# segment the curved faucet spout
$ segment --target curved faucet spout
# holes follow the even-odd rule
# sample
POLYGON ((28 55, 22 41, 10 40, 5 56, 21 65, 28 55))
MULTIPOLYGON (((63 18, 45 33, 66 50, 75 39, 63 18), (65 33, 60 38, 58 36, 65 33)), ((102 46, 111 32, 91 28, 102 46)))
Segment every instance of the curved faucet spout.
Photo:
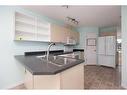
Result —
POLYGON ((49 58, 49 53, 51 46, 55 45, 55 43, 50 43, 47 49, 47 53, 46 58, 47 56, 47 61, 50 61, 48 60, 49 58))

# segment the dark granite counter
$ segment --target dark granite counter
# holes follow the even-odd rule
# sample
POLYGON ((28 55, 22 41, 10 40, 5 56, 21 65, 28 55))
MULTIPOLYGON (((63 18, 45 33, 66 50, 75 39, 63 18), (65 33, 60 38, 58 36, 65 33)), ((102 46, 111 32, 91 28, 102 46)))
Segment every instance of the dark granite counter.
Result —
MULTIPOLYGON (((64 50, 57 50, 51 51, 48 53, 55 55, 69 54, 70 53, 77 52, 81 51, 79 52, 84 52, 84 49, 73 49, 73 51, 71 52, 64 52, 64 50)), ((44 55, 46 51, 35 51, 31 52, 25 52, 24 56, 25 54, 25 56, 34 55, 44 55)))
POLYGON ((41 60, 34 55, 30 56, 18 55, 14 57, 17 59, 20 63, 21 61, 21 65, 22 63, 26 69, 34 75, 50 75, 59 73, 74 66, 75 66, 84 62, 84 60, 79 59, 75 59, 77 60, 72 62, 72 63, 64 65, 65 66, 57 66, 53 64, 49 63, 47 63, 41 60))
POLYGON ((84 52, 84 49, 73 49, 73 52, 78 52, 76 51, 84 52))

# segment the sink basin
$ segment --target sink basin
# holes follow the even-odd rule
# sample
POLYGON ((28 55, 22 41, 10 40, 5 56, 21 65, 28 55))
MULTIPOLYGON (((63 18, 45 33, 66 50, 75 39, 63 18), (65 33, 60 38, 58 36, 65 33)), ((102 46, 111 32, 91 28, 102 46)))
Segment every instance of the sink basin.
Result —
POLYGON ((53 64, 57 66, 65 66, 66 64, 70 64, 76 61, 78 59, 69 58, 57 56, 49 56, 49 61, 47 62, 46 57, 47 56, 43 56, 39 57, 36 58, 40 58, 43 62, 44 60, 44 62, 53 64))

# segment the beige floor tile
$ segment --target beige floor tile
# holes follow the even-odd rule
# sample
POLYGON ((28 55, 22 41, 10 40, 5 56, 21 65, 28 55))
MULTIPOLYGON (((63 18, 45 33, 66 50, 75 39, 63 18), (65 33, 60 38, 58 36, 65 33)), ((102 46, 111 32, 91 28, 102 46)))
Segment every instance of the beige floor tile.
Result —
POLYGON ((112 68, 101 66, 84 66, 84 73, 85 77, 84 79, 85 83, 84 87, 85 85, 85 89, 122 89, 120 86, 120 73, 118 69, 120 68, 112 69, 114 68, 112 68))

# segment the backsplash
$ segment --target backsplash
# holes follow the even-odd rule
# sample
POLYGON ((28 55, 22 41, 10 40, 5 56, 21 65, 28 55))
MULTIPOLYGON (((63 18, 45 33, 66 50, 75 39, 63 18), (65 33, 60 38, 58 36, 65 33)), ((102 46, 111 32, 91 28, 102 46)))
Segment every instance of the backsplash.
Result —
POLYGON ((72 52, 74 48, 74 46, 64 46, 64 52, 72 52))

